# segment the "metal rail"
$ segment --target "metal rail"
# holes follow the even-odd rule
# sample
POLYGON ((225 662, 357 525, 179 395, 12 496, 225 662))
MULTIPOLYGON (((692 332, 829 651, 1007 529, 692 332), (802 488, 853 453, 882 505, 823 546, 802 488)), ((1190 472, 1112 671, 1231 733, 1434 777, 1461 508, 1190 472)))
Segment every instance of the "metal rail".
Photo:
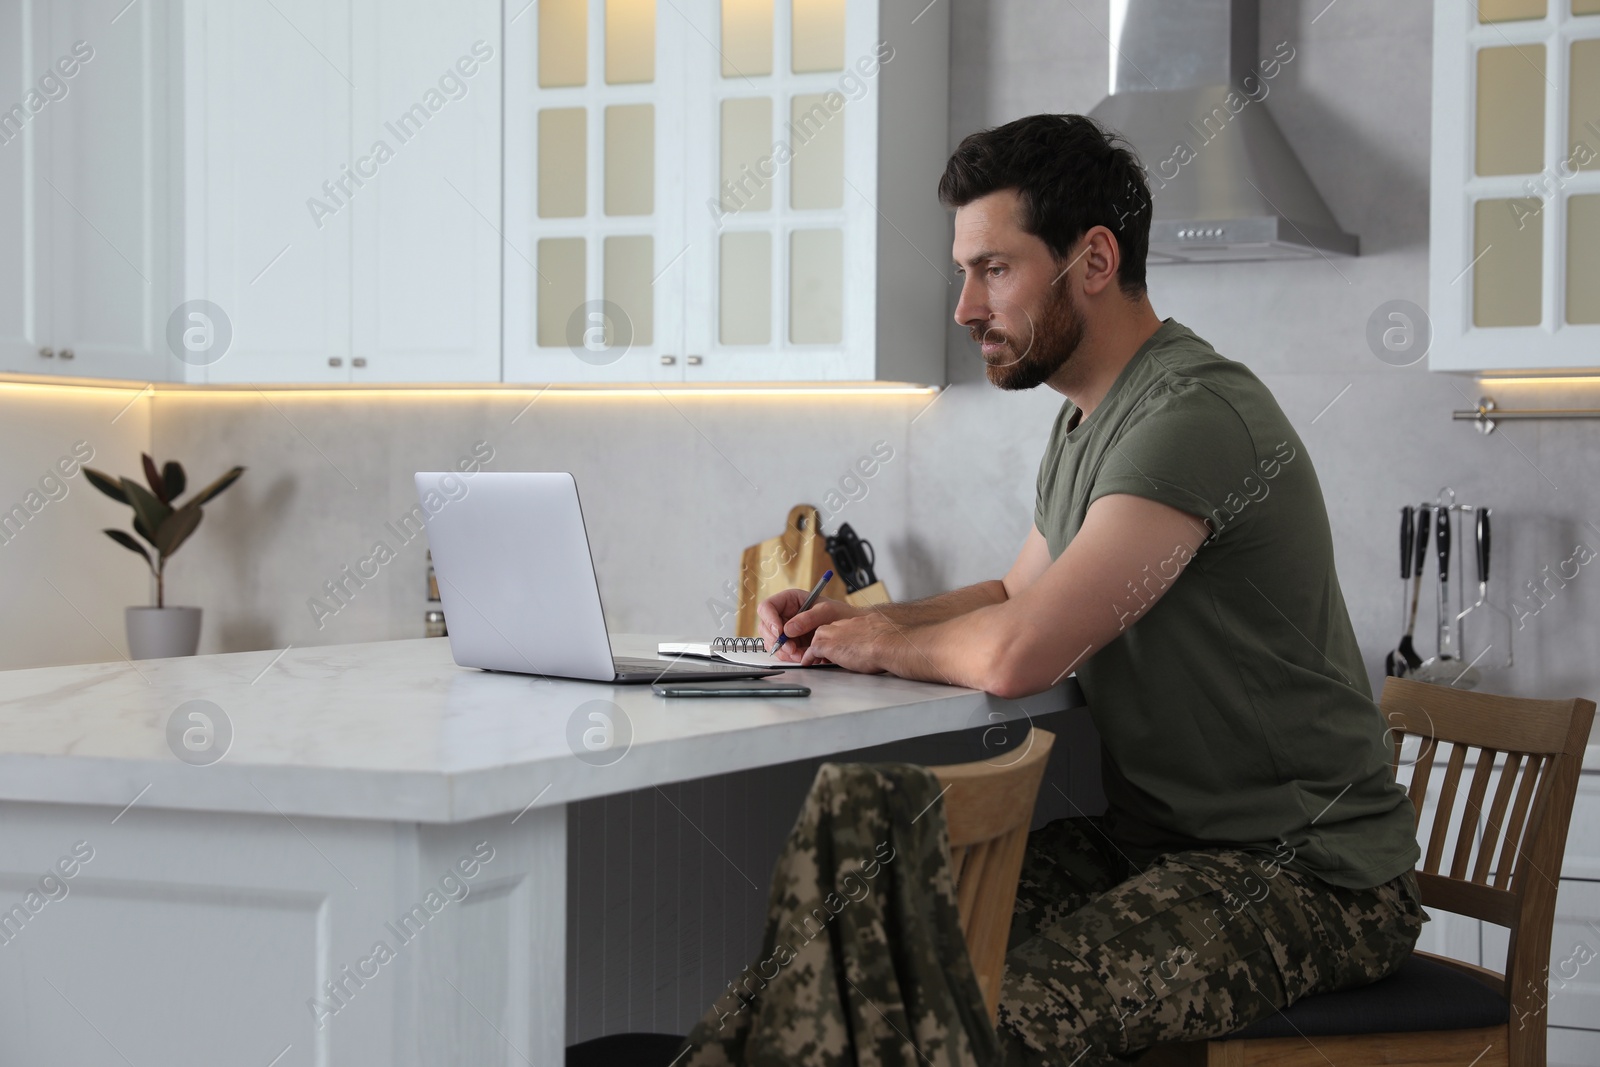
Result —
POLYGON ((1456 421, 1473 421, 1480 433, 1492 433, 1498 421, 1553 420, 1584 419, 1600 418, 1600 409, 1566 408, 1534 409, 1499 409, 1492 398, 1480 397, 1477 408, 1452 411, 1452 419, 1456 421))

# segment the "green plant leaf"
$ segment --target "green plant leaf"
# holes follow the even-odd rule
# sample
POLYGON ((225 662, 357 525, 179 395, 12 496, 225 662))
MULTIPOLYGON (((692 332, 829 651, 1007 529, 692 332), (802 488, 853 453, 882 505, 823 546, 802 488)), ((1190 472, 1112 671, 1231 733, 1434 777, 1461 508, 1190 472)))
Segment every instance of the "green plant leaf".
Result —
POLYGON ((133 527, 136 532, 154 547, 155 539, 154 533, 147 528, 139 517, 136 514, 133 521, 133 527))
POLYGON ((148 565, 154 570, 154 564, 145 549, 126 532, 118 529, 106 529, 102 531, 115 542, 141 556, 148 565))
POLYGON ((142 453, 141 457, 144 474, 148 485, 157 499, 163 503, 170 503, 172 495, 168 493, 161 476, 152 458, 147 454, 142 453))
POLYGON ((137 517, 136 530, 141 522, 143 527, 139 532, 154 543, 162 525, 172 513, 171 507, 160 501, 144 487, 128 478, 122 478, 121 485, 137 517))
POLYGON ((219 495, 233 484, 244 472, 245 468, 241 466, 236 466, 196 494, 185 506, 196 506, 204 504, 219 495))
POLYGON ((163 561, 172 555, 183 542, 191 535, 201 522, 203 514, 199 505, 193 501, 183 507, 173 511, 157 531, 156 545, 163 561))
POLYGON ((169 503, 175 500, 184 493, 187 483, 185 471, 180 463, 176 461, 169 461, 163 465, 161 474, 163 483, 167 491, 167 499, 169 503))
POLYGON ((121 503, 128 504, 130 502, 121 487, 119 479, 114 479, 95 469, 84 467, 82 469, 85 476, 92 485, 109 497, 121 503))

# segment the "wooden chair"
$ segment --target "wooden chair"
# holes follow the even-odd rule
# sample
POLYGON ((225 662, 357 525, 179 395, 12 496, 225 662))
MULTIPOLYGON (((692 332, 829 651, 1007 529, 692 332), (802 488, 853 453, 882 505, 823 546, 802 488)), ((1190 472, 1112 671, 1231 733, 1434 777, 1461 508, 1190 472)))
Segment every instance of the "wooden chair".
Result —
POLYGON ((1547 977, 1558 882, 1580 770, 1595 710, 1592 701, 1519 699, 1389 678, 1380 705, 1393 737, 1397 779, 1405 737, 1419 738, 1409 789, 1424 855, 1416 875, 1424 905, 1511 928, 1504 973, 1419 951, 1394 975, 1364 987, 1311 996, 1224 1039, 1155 1048, 1141 1064, 1203 1063, 1210 1067, 1311 1067, 1404 1064, 1413 1067, 1541 1067, 1545 1064, 1547 977), (1441 746, 1449 746, 1430 825, 1420 826, 1441 746), (1477 755, 1458 814, 1458 793, 1469 752, 1477 755))
POLYGON ((942 785, 951 856, 951 869, 956 882, 960 923, 991 1021, 996 1018, 1008 937, 1029 828, 1045 766, 1055 739, 1052 733, 1034 727, 1023 742, 1018 756, 929 768, 942 785))

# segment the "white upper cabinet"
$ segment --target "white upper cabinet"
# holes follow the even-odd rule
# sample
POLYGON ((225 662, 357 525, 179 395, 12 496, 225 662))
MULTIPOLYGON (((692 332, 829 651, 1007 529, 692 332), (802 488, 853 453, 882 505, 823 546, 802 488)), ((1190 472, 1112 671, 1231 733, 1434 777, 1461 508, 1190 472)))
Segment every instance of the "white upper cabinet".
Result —
POLYGON ((275 0, 274 4, 197 0, 185 7, 183 135, 178 147, 186 163, 185 251, 181 300, 188 338, 174 364, 175 379, 203 382, 338 382, 350 379, 352 213, 348 206, 314 218, 307 204, 313 199, 339 201, 323 184, 342 180, 352 146, 351 3, 316 0, 275 0))
POLYGON ((165 323, 168 297, 170 218, 167 142, 168 47, 166 3, 158 0, 129 9, 111 0, 68 4, 25 0, 0 6, 0 303, 0 372, 146 379, 166 376, 165 323))
POLYGON ((187 380, 218 382, 465 382, 499 380, 499 165, 501 54, 499 4, 485 0, 451 3, 297 0, 254 5, 203 0, 190 5, 186 41, 185 144, 190 165, 184 298, 214 304, 232 335, 220 359, 202 349, 183 360, 187 380))
POLYGON ((350 165, 364 183, 348 198, 352 221, 352 379, 358 382, 478 382, 500 380, 501 194, 501 99, 504 64, 499 0, 407 0, 355 0, 356 41, 351 76, 355 84, 350 165))
POLYGON ((1476 4, 1435 0, 1434 95, 1430 282, 1433 328, 1430 368, 1452 371, 1600 369, 1600 0, 1481 0, 1476 4))
POLYGON ((696 0, 658 5, 652 0, 542 0, 536 10, 508 25, 506 120, 506 378, 515 381, 835 382, 876 380, 943 383, 950 220, 934 194, 947 154, 948 13, 943 6, 893 0, 846 4, 841 0, 696 0))
POLYGON ((947 156, 948 5, 910 0, 462 0, 84 1, 11 0, 0 16, 0 371, 222 384, 481 382, 944 382, 950 222, 934 191, 947 156))

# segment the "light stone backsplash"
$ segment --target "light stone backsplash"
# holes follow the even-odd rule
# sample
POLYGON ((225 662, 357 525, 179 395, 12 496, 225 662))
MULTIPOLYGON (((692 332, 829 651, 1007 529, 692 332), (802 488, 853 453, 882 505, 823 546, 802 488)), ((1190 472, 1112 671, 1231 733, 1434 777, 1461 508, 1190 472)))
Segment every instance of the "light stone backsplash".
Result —
POLYGON ((149 399, 134 400, 135 392, 0 387, 0 611, 5 615, 0 627, 0 670, 115 659, 125 652, 123 607, 152 603, 154 592, 147 566, 101 533, 104 528, 130 529, 132 511, 95 491, 80 471, 85 464, 113 475, 136 474, 151 433, 149 399))
POLYGON ((408 539, 403 517, 416 505, 411 473, 477 463, 486 471, 572 471, 576 478, 609 626, 614 632, 732 633, 730 590, 744 546, 782 533, 790 506, 804 502, 823 507, 828 531, 847 521, 881 553, 880 575, 896 593, 905 589, 906 425, 932 398, 924 396, 818 398, 625 396, 580 398, 528 393, 503 397, 363 396, 354 400, 294 397, 160 398, 156 436, 163 454, 215 456, 218 467, 238 461, 251 469, 223 501, 170 580, 175 588, 204 599, 210 613, 201 651, 297 646, 423 636, 426 537, 408 539), (891 456, 864 479, 857 465, 881 440, 891 456))

